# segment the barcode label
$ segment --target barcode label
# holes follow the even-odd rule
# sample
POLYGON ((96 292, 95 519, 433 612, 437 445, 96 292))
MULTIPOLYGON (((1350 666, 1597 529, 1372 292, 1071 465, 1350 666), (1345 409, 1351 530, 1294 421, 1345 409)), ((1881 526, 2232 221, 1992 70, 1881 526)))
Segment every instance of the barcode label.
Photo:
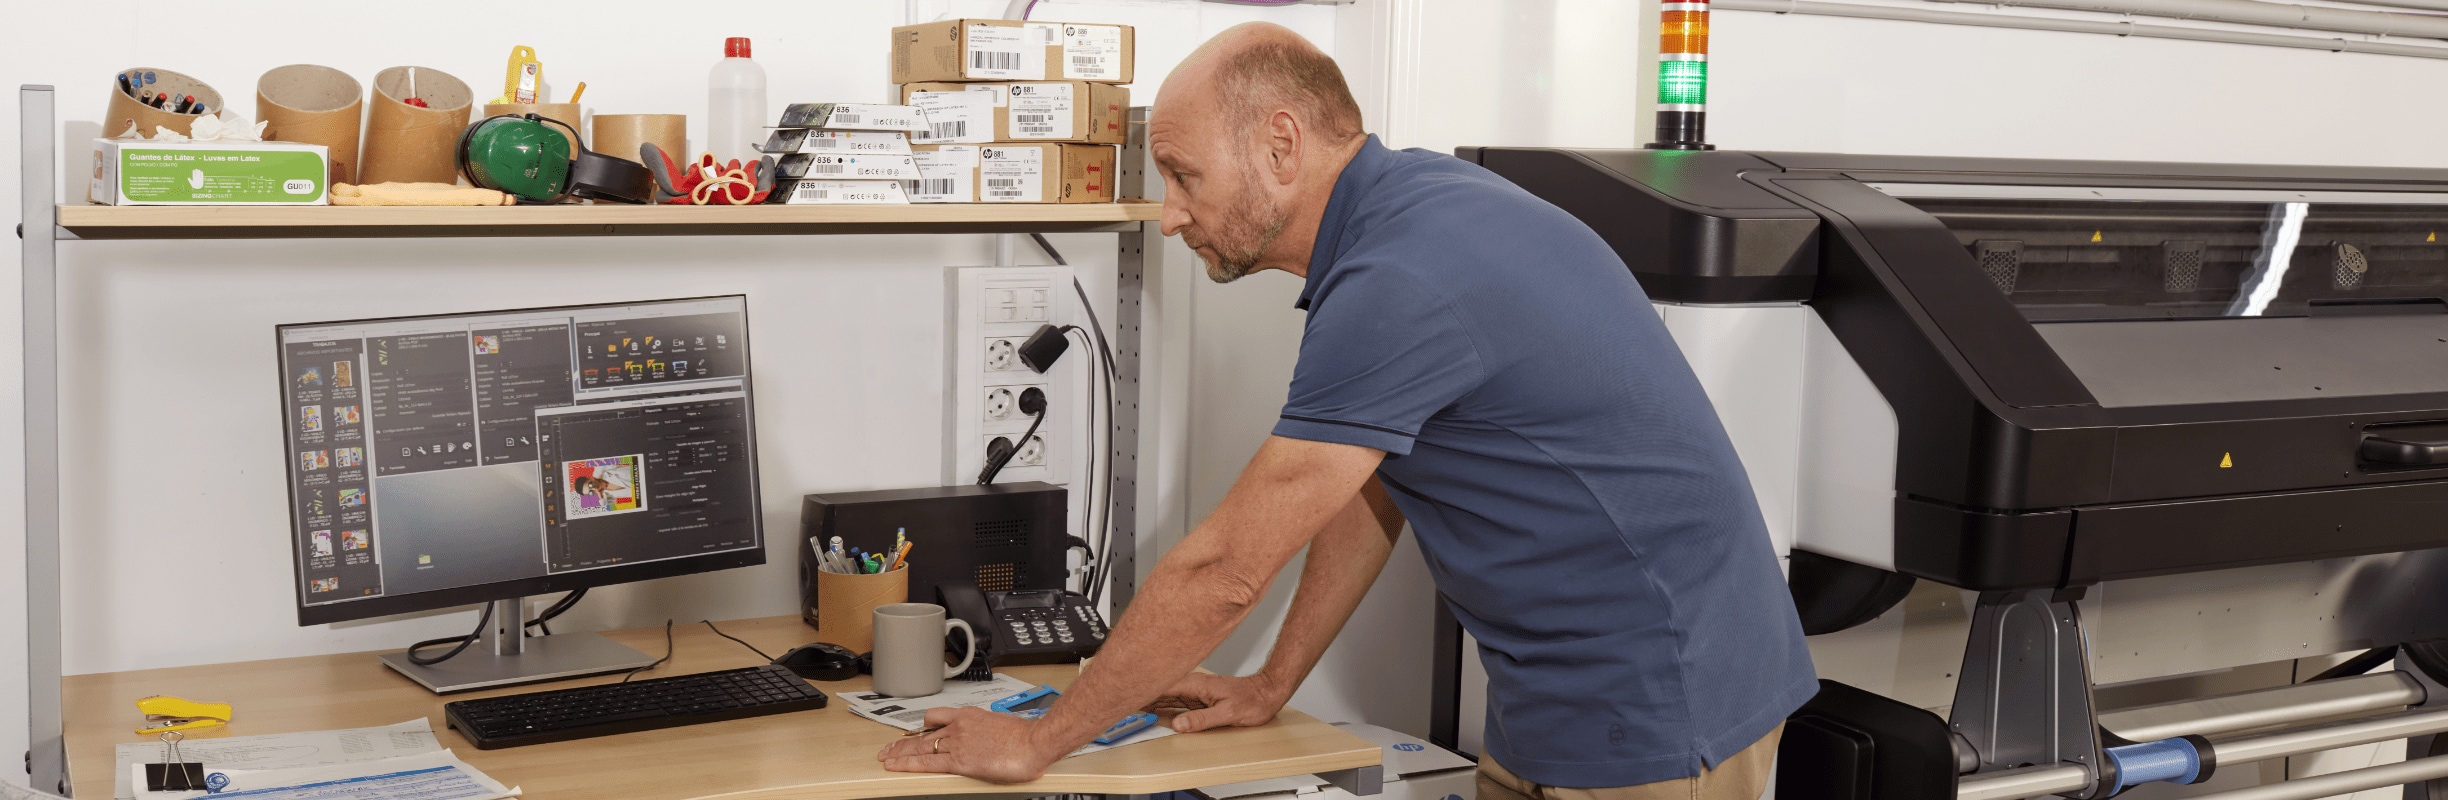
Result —
POLYGON ((841 112, 836 111, 829 119, 829 124, 837 125, 856 124, 861 123, 861 118, 857 114, 841 112))
POLYGON ((978 50, 971 53, 971 69, 1011 71, 1020 69, 1021 52, 991 51, 978 50))
POLYGON ((934 139, 968 137, 968 121, 963 119, 930 124, 927 138, 934 139))
POLYGON ((1074 104, 1073 85, 1068 83, 1037 83, 1033 84, 1014 84, 1011 88, 1007 123, 1008 135, 1015 139, 1071 139, 1075 134, 1073 116, 1074 104))
POLYGON ((938 178, 936 179, 923 179, 915 182, 915 194, 931 196, 951 195, 955 188, 956 180, 951 178, 938 178))
POLYGON ((813 189, 803 193, 803 195, 812 199, 829 199, 830 195, 829 190, 823 189, 813 189))
POLYGON ((819 149, 838 149, 842 147, 845 140, 832 137, 822 137, 809 139, 809 146, 819 149))
POLYGON ((1061 44, 1065 58, 1064 78, 1104 81, 1117 81, 1123 79, 1122 68, 1126 51, 1122 44, 1121 30, 1120 26, 1084 25, 1064 25, 1061 44))
POLYGON ((846 165, 839 163, 815 163, 810 166, 806 172, 816 174, 843 174, 846 170, 846 165))
POLYGON ((1023 181, 1015 178, 994 178, 985 180, 987 188, 986 194, 993 198, 1021 198, 1027 196, 1022 186, 1023 181))

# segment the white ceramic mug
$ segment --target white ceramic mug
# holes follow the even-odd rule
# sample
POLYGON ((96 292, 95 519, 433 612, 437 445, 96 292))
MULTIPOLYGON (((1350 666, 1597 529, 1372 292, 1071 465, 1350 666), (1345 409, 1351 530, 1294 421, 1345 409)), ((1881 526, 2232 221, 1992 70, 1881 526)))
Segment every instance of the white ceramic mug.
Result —
POLYGON ((964 620, 949 617, 943 607, 932 603, 900 603, 880 606, 873 611, 873 674, 875 691, 894 697, 920 697, 940 693, 946 680, 967 670, 979 650, 976 631, 964 620), (964 632, 967 645, 958 664, 949 666, 943 664, 944 640, 954 628, 964 632))

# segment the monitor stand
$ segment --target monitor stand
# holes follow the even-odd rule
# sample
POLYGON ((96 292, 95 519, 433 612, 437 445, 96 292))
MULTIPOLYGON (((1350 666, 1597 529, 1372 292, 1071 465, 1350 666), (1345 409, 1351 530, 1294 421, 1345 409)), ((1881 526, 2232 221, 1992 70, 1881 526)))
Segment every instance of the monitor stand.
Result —
MULTIPOLYGON (((388 666, 438 694, 442 694, 630 670, 649 666, 658 659, 594 633, 570 633, 529 638, 522 635, 526 619, 524 599, 494 600, 491 620, 477 641, 455 657, 434 665, 414 665, 404 652, 383 654, 379 657, 388 666)), ((422 651, 429 656, 448 651, 446 647, 422 651)))

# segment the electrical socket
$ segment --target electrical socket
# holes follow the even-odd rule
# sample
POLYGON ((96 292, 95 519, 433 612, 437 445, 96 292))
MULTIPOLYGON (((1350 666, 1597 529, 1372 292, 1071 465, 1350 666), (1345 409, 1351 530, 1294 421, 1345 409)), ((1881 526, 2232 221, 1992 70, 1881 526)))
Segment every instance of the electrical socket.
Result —
MULTIPOLYGON (((1012 457, 1006 462, 1005 472, 1018 468, 1043 467, 1046 453, 1046 442, 1042 435, 1029 436, 1028 442, 1020 445, 1012 457)), ((991 452, 995 449, 993 442, 1009 443, 1020 435, 1016 433, 987 437, 983 452, 991 452)))
POLYGON ((943 474, 947 484, 973 483, 985 463, 988 444, 998 438, 1016 442, 1035 420, 1019 409, 1018 397, 1032 387, 1046 393, 1047 415, 1030 441, 1021 444, 995 481, 999 483, 1041 481, 1073 488, 1072 519, 1084 519, 1087 470, 1092 462, 1091 403, 1097 399, 1090 387, 1092 354, 1080 350, 1062 357, 1048 374, 1036 373, 1018 358, 1018 346, 1043 325, 1086 325, 1072 290, 1073 274, 1069 267, 956 267, 947 271, 947 370, 943 474))
POLYGON ((985 369, 990 372, 1006 372, 1026 369, 1017 356, 1018 339, 998 337, 986 340, 984 360, 985 369))
POLYGON ((983 408, 986 419, 990 421, 1008 419, 1014 412, 1017 404, 1016 393, 1012 388, 998 386, 988 388, 983 408))

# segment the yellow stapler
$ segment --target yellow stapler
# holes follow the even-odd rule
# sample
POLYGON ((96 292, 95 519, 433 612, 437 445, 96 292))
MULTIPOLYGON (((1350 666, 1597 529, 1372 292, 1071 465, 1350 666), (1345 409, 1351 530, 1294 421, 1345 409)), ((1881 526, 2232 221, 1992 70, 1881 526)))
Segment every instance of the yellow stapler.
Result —
POLYGON ((233 707, 224 703, 201 703, 171 696, 150 696, 136 701, 137 708, 145 715, 147 726, 136 731, 139 735, 149 735, 172 731, 194 730, 227 724, 232 719, 233 707))

